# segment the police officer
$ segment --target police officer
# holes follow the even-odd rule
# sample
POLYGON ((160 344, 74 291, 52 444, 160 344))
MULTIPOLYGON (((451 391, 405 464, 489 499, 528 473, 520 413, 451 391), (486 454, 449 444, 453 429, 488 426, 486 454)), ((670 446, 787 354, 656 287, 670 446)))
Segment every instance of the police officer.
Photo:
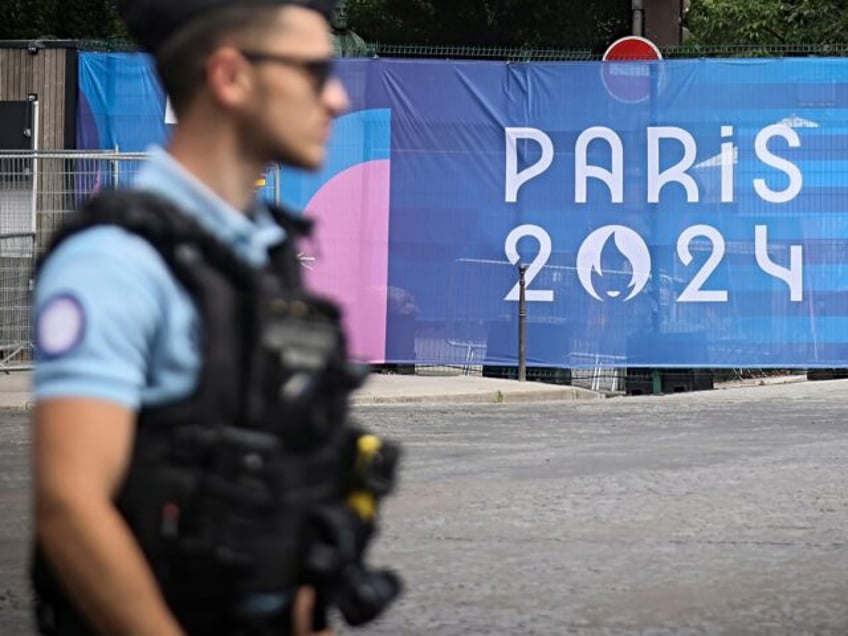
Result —
MULTIPOLYGON (((126 480, 142 428, 138 424, 143 413, 188 398, 197 392, 206 354, 228 347, 226 336, 212 343, 198 302, 153 241, 116 224, 96 224, 61 241, 40 269, 36 284, 35 325, 38 358, 35 375, 34 448, 35 544, 78 619, 63 619, 53 599, 40 619, 43 632, 165 636, 192 633, 166 598, 134 528, 115 502, 126 480)), ((238 262, 256 270, 268 265, 269 253, 287 241, 295 226, 285 228, 255 196, 255 181, 270 162, 314 170, 322 164, 332 119, 347 108, 347 94, 332 72, 332 46, 328 26, 333 0, 129 0, 120 8, 132 36, 156 58, 157 68, 179 121, 166 150, 156 147, 134 181, 134 190, 152 195, 226 246, 238 262)), ((313 633, 310 588, 302 585, 291 615, 291 634, 313 633)), ((234 366, 220 390, 239 383, 242 370, 234 366)), ((229 628, 211 626, 206 633, 231 633, 229 628)), ((180 510, 164 507, 174 522, 180 510)))

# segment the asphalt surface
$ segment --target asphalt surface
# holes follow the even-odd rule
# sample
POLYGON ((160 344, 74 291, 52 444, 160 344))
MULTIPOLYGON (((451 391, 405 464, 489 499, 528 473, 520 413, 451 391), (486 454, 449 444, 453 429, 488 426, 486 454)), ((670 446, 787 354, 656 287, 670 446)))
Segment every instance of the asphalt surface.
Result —
MULTIPOLYGON (((384 506, 383 529, 371 555, 371 563, 396 567, 406 580, 406 594, 383 619, 361 631, 340 628, 340 634, 433 634, 443 636, 503 634, 657 635, 678 634, 847 635, 848 629, 848 381, 832 381, 744 387, 700 393, 607 399, 494 404, 357 405, 355 415, 380 434, 403 441, 406 451, 400 489, 384 506)), ((4 411, 0 421, 0 634, 29 634, 23 573, 28 522, 28 429, 24 412, 4 411)))

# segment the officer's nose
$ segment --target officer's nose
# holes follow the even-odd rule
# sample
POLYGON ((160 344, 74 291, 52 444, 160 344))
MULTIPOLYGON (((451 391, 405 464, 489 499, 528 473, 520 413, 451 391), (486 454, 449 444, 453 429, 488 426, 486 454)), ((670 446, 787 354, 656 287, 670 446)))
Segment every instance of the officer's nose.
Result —
POLYGON ((339 115, 347 111, 350 105, 348 95, 341 81, 336 77, 331 77, 325 86, 321 96, 322 102, 334 117, 339 115))

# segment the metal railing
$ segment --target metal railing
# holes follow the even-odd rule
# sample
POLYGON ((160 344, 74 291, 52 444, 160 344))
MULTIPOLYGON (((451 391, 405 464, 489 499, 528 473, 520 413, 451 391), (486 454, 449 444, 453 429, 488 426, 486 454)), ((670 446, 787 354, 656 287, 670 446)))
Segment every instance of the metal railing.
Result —
MULTIPOLYGON (((570 61, 574 62, 597 61, 602 58, 602 52, 580 49, 533 49, 502 47, 483 47, 452 45, 422 45, 366 43, 362 52, 347 55, 351 57, 420 58, 494 60, 520 62, 570 61)), ((687 45, 659 47, 664 59, 711 58, 813 57, 843 57, 848 55, 848 44, 792 44, 788 45, 687 45)))
POLYGON ((101 190, 115 189, 130 182, 145 154, 107 151, 0 151, 0 234, 32 232, 36 235, 35 250, 42 251, 65 214, 71 211, 92 194, 101 190))
POLYGON ((31 332, 31 300, 33 279, 32 275, 35 261, 35 233, 29 232, 0 234, 0 371, 5 371, 30 368, 33 351, 31 332))
MULTIPOLYGON (((584 62, 601 59, 602 52, 585 49, 555 48, 526 48, 499 46, 467 46, 456 44, 396 44, 377 42, 365 42, 356 37, 356 46, 348 45, 349 34, 336 35, 336 53, 342 57, 385 57, 449 59, 458 60, 490 60, 536 62, 584 62)), ((813 43, 808 44, 689 44, 659 47, 665 59, 712 57, 743 58, 758 57, 848 57, 848 43, 813 43)), ((128 40, 115 39, 111 40, 79 40, 79 49, 85 51, 120 52, 138 51, 138 45, 128 40)))
MULTIPOLYGON (((357 37, 357 46, 347 46, 346 34, 336 35, 336 52, 343 57, 365 57, 499 60, 504 61, 589 61, 602 59, 602 52, 584 49, 496 47, 457 45, 433 45, 399 44, 360 41, 357 37)), ((812 43, 807 44, 779 44, 761 45, 741 44, 703 45, 689 44, 659 47, 665 59, 692 58, 745 58, 768 57, 848 57, 848 43, 812 43)), ((109 52, 129 52, 138 50, 136 43, 123 39, 107 40, 82 40, 78 42, 79 50, 109 52)))
POLYGON ((0 151, 0 371, 25 370, 31 368, 33 355, 31 305, 34 268, 38 257, 49 244, 50 239, 67 214, 95 192, 116 188, 129 183, 145 154, 92 151, 0 151))
MULTIPOLYGON (((0 372, 30 369, 33 359, 31 304, 35 263, 67 215, 94 193, 129 185, 147 154, 109 151, 1 151, 0 156, 0 372)), ((486 268, 494 289, 509 289, 515 269, 509 263, 460 259, 451 267, 448 317, 442 327, 428 331, 416 328, 413 345, 420 367, 437 366, 459 367, 463 373, 481 373, 486 363, 490 325, 485 322, 490 291, 480 297, 481 291, 467 282, 477 268, 486 268)), ((624 361, 607 353, 622 347, 612 345, 607 352, 598 351, 596 343, 576 332, 574 345, 562 365, 571 370, 571 382, 599 390, 620 390, 624 361)), ((548 266, 539 274, 550 288, 564 284, 563 267, 548 266)), ((278 201, 280 193, 279 171, 271 171, 264 196, 278 201)), ((579 305, 557 309, 556 315, 583 314, 589 309, 579 305)), ((548 322, 544 317, 532 316, 529 322, 548 322)))

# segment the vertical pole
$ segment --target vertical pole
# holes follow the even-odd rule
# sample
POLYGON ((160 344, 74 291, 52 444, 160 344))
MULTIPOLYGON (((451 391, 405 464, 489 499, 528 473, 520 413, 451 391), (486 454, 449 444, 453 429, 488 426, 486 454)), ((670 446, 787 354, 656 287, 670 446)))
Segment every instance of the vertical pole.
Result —
POLYGON ((31 94, 26 98, 31 104, 31 110, 32 122, 29 132, 31 139, 31 146, 33 151, 32 168, 32 192, 30 222, 30 230, 33 234, 37 232, 37 217, 39 178, 40 167, 38 156, 40 148, 39 129, 40 125, 39 106, 39 100, 37 94, 31 94))
POLYGON ((277 205, 281 205, 281 185, 280 181, 281 177, 281 165, 277 162, 274 169, 274 203, 277 205))
POLYGON ((632 8, 632 35, 641 36, 645 36, 644 13, 644 7, 643 0, 632 0, 631 6, 632 8))
MULTIPOLYGON (((662 267, 665 262, 666 250, 660 251, 655 242, 660 233, 658 227, 659 212, 660 204, 651 204, 652 214, 650 253, 653 270, 652 274, 655 282, 652 286, 652 337, 656 343, 663 329, 664 318, 661 303, 662 267)), ((650 79, 651 83, 649 111, 649 125, 654 126, 659 124, 658 108, 657 108, 659 68, 661 61, 649 64, 650 79)), ((658 368, 653 368, 651 374, 653 395, 662 395, 662 374, 665 370, 658 368)))
POLYGON ((119 162, 118 158, 119 152, 119 146, 116 144, 114 148, 113 171, 113 189, 118 191, 119 187, 119 162))
POLYGON ((526 296, 526 276, 527 266, 522 263, 519 267, 519 309, 518 332, 518 381, 522 382, 526 382, 526 321, 527 317, 526 296))

